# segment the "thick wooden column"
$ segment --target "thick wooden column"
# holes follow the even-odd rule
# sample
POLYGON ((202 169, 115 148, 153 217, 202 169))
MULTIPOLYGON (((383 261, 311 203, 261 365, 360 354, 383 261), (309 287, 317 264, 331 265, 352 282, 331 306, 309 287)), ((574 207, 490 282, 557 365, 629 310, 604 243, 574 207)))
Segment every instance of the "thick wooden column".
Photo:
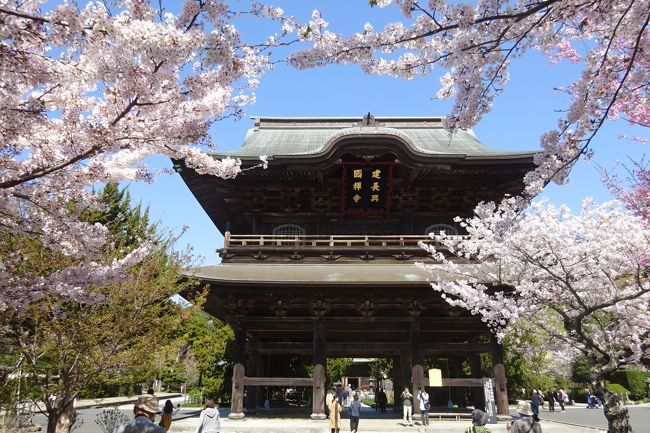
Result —
POLYGON ((410 337, 411 369, 412 393, 414 396, 414 412, 416 412, 415 408, 419 408, 419 401, 417 397, 419 387, 424 389, 424 374, 421 345, 421 338, 420 325, 418 319, 413 319, 410 324, 410 337))
POLYGON ((326 377, 325 373, 326 359, 326 342, 323 321, 321 317, 314 319, 313 332, 313 363, 314 369, 312 391, 313 395, 312 402, 312 412, 310 419, 321 420, 327 418, 324 412, 325 402, 325 385, 326 377))
MULTIPOLYGON (((402 411, 402 406, 400 397, 405 387, 412 388, 412 368, 411 355, 410 350, 407 352, 403 352, 399 358, 400 382, 398 387, 394 387, 394 398, 395 400, 394 411, 401 413, 402 411)), ((413 389, 411 389, 411 393, 413 393, 413 389)))
MULTIPOLYGON (((267 377, 268 355, 257 355, 256 369, 256 376, 261 377, 267 377)), ((258 387, 258 391, 256 397, 256 407, 264 407, 265 402, 267 393, 267 389, 266 385, 261 387, 258 387)))
MULTIPOLYGON (((449 366, 449 373, 450 377, 460 379, 464 377, 462 366, 462 359, 458 356, 449 356, 448 360, 449 366)), ((466 407, 467 403, 465 395, 465 388, 456 386, 451 389, 452 400, 457 404, 459 408, 466 407)))
MULTIPOLYGON (((257 386, 248 386, 246 389, 244 403, 245 401, 246 414, 255 414, 257 407, 257 395, 261 388, 257 386)), ((246 360, 246 371, 257 376, 257 363, 259 355, 249 355, 246 360)))
MULTIPOLYGON (((472 399, 472 403, 474 407, 485 411, 485 396, 482 388, 472 387, 471 390, 472 399)), ((469 361, 471 373, 472 378, 482 378, 481 361, 479 354, 475 354, 469 355, 469 361)))
POLYGON ((495 337, 491 335, 491 353, 495 386, 497 410, 497 414, 509 414, 507 389, 506 386, 507 381, 503 361, 503 349, 502 345, 498 343, 495 337))
POLYGON ((243 409, 244 391, 245 366, 246 352, 246 332, 242 323, 236 323, 233 328, 235 341, 233 377, 232 382, 231 411, 229 415, 229 419, 244 419, 243 409))

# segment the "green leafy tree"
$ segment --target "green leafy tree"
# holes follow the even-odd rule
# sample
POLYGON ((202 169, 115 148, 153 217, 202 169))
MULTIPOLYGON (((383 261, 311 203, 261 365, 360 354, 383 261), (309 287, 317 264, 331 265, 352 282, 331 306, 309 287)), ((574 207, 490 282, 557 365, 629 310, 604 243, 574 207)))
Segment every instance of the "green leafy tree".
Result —
POLYGON ((179 328, 177 339, 179 343, 179 360, 185 360, 186 366, 188 360, 192 359, 195 365, 198 376, 196 383, 203 391, 204 396, 218 399, 222 399, 230 393, 232 367, 234 334, 231 328, 221 321, 203 312, 197 312, 179 328))
POLYGON ((588 384, 591 379, 591 369, 589 365, 589 362, 586 356, 581 356, 576 359, 572 366, 572 378, 575 382, 584 384, 588 384))
MULTIPOLYGON (((104 205, 104 213, 86 212, 83 217, 90 222, 103 220, 111 230, 114 241, 111 248, 105 251, 106 258, 125 256, 144 240, 155 241, 156 248, 140 264, 130 269, 121 280, 107 286, 94 286, 91 281, 81 289, 94 295, 95 302, 82 303, 46 296, 22 310, 5 315, 2 323, 1 338, 12 346, 19 360, 16 366, 20 374, 19 384, 25 389, 20 398, 30 397, 48 417, 47 433, 69 433, 77 415, 73 403, 78 395, 99 382, 120 376, 133 377, 152 370, 157 351, 173 338, 173 331, 191 311, 170 300, 171 296, 194 283, 183 279, 180 272, 187 261, 186 255, 171 251, 173 237, 161 234, 148 220, 147 211, 142 212, 139 206, 131 206, 128 195, 109 184, 99 196, 104 205)), ((64 267, 69 259, 48 250, 32 239, 5 234, 0 254, 24 254, 24 267, 30 267, 30 271, 43 272, 64 267)), ((20 401, 15 401, 5 409, 11 410, 20 401)))
POLYGON ((327 358, 326 371, 327 383, 331 384, 337 381, 340 381, 342 377, 346 375, 346 371, 352 364, 352 358, 327 358))
POLYGON ((392 377, 393 371, 393 362, 392 358, 378 358, 373 361, 369 363, 370 375, 378 381, 387 378, 392 377))
POLYGON ((178 391, 182 384, 186 382, 186 369, 180 362, 173 360, 166 360, 163 364, 158 376, 159 379, 163 384, 165 391, 178 391))

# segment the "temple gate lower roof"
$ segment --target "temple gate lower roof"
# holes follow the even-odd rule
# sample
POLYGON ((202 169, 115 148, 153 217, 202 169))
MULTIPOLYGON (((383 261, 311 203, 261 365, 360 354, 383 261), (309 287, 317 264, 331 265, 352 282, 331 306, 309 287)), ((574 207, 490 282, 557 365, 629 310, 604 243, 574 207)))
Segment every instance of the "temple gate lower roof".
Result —
MULTIPOLYGON (((420 286, 425 286, 430 289, 429 281, 433 279, 437 281, 453 281, 455 276, 436 268, 436 265, 430 265, 432 272, 428 273, 411 263, 387 264, 362 263, 354 264, 292 264, 288 265, 283 263, 223 263, 218 265, 195 268, 189 275, 214 284, 221 283, 234 283, 264 285, 270 284, 277 285, 302 285, 306 284, 331 285, 384 285, 393 286, 397 285, 420 286)), ((475 270, 478 278, 481 264, 459 264, 458 266, 463 272, 475 270)))

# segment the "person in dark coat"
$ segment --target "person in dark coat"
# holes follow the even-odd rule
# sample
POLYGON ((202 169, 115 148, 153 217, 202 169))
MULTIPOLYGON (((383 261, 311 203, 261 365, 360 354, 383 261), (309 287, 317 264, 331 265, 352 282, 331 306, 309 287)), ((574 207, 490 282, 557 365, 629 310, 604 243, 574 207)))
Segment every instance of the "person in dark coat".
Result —
POLYGON ((548 401, 549 407, 548 409, 550 413, 555 411, 555 395, 552 390, 549 389, 546 394, 546 400, 548 401))
POLYGON ((385 391, 381 388, 379 388, 379 390, 377 394, 377 404, 381 413, 385 413, 386 411, 386 405, 388 400, 385 391))

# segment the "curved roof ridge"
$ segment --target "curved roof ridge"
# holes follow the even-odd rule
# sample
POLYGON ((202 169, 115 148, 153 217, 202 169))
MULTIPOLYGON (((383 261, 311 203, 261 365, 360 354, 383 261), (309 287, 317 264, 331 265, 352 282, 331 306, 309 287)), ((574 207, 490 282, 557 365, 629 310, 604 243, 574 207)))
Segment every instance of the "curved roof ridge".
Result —
POLYGON ((415 144, 408 136, 397 129, 383 126, 356 126, 340 130, 332 134, 323 145, 320 149, 316 149, 314 153, 320 153, 325 151, 338 142, 348 137, 355 137, 367 135, 391 135, 397 137, 410 147, 411 147, 413 151, 418 151, 419 149, 415 144))
POLYGON ((358 117, 255 117, 255 126, 248 131, 241 147, 232 151, 220 153, 216 157, 256 158, 264 154, 270 158, 287 156, 294 157, 317 155, 327 151, 347 137, 364 139, 375 136, 379 139, 393 137, 403 143, 413 152, 425 157, 429 156, 442 157, 447 156, 473 158, 510 158, 534 155, 535 151, 504 151, 486 145, 480 142, 472 130, 458 130, 452 134, 443 127, 443 117, 415 117, 411 116, 379 117, 366 116, 362 119, 358 117))

